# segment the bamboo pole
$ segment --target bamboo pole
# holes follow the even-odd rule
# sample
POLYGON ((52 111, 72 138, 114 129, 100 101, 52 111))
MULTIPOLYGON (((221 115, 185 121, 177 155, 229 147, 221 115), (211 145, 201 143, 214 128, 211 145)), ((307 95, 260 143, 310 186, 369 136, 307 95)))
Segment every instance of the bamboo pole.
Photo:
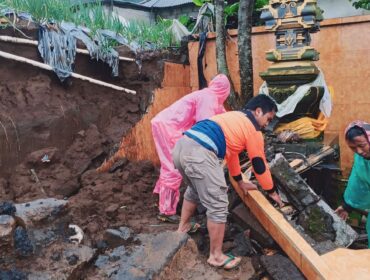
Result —
MULTIPOLYGON (((26 63, 49 71, 54 71, 52 67, 46 64, 33 60, 23 57, 11 54, 6 52, 0 51, 0 57, 13 60, 20 62, 26 63)), ((136 91, 131 90, 118 86, 94 79, 86 76, 71 72, 71 76, 75 78, 87 81, 91 83, 111 88, 119 91, 123 91, 131 94, 136 95, 136 91)))
MULTIPOLYGON (((25 44, 37 46, 38 45, 38 41, 21 38, 14 37, 2 35, 1 37, 0 35, 0 41, 7 42, 22 44, 25 44)), ((135 60, 136 59, 125 57, 119 56, 119 60, 123 61, 127 61, 134 62, 135 60)), ((88 50, 84 49, 80 49, 78 48, 77 47, 76 52, 82 54, 89 55, 89 54, 88 50)))

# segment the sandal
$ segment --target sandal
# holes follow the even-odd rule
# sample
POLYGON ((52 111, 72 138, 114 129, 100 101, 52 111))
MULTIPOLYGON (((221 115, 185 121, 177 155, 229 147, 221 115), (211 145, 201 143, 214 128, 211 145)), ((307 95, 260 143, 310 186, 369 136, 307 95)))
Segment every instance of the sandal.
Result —
POLYGON ((235 263, 235 264, 230 267, 227 267, 228 264, 232 261, 236 259, 238 257, 236 257, 230 253, 229 253, 225 255, 229 257, 224 261, 224 263, 220 265, 215 265, 211 264, 208 262, 209 265, 216 268, 223 268, 225 270, 231 270, 235 269, 239 267, 241 263, 241 258, 239 258, 239 261, 235 263))
POLYGON ((200 227, 201 226, 197 223, 193 222, 189 223, 191 224, 191 226, 189 230, 188 229, 187 233, 190 234, 197 232, 200 227))
POLYGON ((157 216, 158 219, 163 222, 167 222, 175 224, 178 224, 180 221, 180 217, 177 215, 166 215, 161 213, 160 212, 157 216))

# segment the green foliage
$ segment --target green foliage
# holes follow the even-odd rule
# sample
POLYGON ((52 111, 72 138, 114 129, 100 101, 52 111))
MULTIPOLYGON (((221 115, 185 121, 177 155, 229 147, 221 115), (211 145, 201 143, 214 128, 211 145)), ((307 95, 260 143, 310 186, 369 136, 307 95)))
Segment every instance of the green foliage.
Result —
POLYGON ((265 6, 266 5, 268 5, 269 1, 270 0, 256 0, 254 8, 255 10, 259 10, 265 6))
POLYGON ((188 30, 192 30, 195 25, 195 21, 193 19, 186 15, 181 15, 178 19, 179 22, 185 26, 188 30))
MULTIPOLYGON (((225 13, 225 24, 234 24, 230 21, 232 16, 234 16, 238 14, 239 6, 239 1, 231 4, 227 4, 232 1, 225 0, 224 15, 225 13)), ((269 4, 269 0, 255 0, 254 10, 253 14, 254 22, 253 20, 253 25, 260 25, 264 23, 259 22, 260 12, 261 9, 265 6, 269 4)), ((211 3, 215 1, 210 0, 193 0, 194 4, 200 7, 206 3, 211 3)), ((214 15, 210 13, 204 13, 203 15, 210 17, 213 17, 214 15)), ((237 26, 233 26, 234 29, 237 26)), ((183 23, 186 27, 187 25, 183 23)))
POLYGON ((239 3, 235 3, 230 5, 225 6, 224 11, 226 19, 229 17, 234 15, 238 13, 239 7, 239 3))
POLYGON ((173 22, 171 20, 159 19, 156 25, 150 25, 149 23, 137 21, 132 21, 127 24, 123 29, 122 35, 127 38, 129 42, 135 42, 139 44, 143 49, 148 48, 161 49, 173 46, 173 36, 171 32, 169 32, 169 28, 173 22))
POLYGON ((213 1, 211 0, 193 0, 193 2, 196 6, 200 7, 206 3, 206 2, 210 2, 209 3, 213 1))
POLYGON ((3 0, 2 3, 4 5, 12 8, 18 12, 27 12, 31 14, 36 20, 40 21, 53 20, 58 21, 62 20, 65 16, 69 16, 70 10, 71 5, 69 1, 53 0, 3 0))
POLYGON ((363 8, 362 9, 370 10, 370 0, 358 0, 352 1, 354 0, 350 0, 348 1, 353 2, 352 5, 357 9, 363 8))
MULTIPOLYGON (((84 26, 91 30, 91 35, 95 35, 97 30, 104 29, 113 31, 128 39, 129 43, 135 41, 143 48, 147 46, 157 49, 166 48, 172 46, 172 34, 169 30, 170 25, 172 24, 172 20, 159 19, 157 24, 152 25, 141 22, 131 22, 124 26, 117 15, 107 13, 100 1, 87 4, 74 4, 69 0, 0 0, 0 9, 7 7, 14 9, 17 12, 26 12, 32 15, 33 19, 39 22, 53 21, 58 23, 64 21, 73 23, 77 25, 84 26)), ((110 40, 105 40, 102 44, 105 49, 117 45, 117 42, 110 40)))

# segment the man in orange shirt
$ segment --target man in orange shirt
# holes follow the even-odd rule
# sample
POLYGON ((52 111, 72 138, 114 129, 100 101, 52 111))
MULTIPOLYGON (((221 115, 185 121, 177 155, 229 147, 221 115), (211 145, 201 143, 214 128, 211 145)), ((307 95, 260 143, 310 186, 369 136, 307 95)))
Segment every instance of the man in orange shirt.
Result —
POLYGON ((239 159, 239 153, 246 150, 251 161, 254 174, 260 184, 279 205, 283 206, 280 196, 275 190, 264 152, 264 142, 261 130, 273 119, 277 111, 277 107, 274 101, 266 95, 258 95, 250 100, 242 111, 233 111, 221 114, 197 123, 190 129, 185 132, 183 137, 178 141, 173 152, 174 164, 188 184, 184 199, 178 232, 186 232, 191 230, 190 218, 194 213, 198 204, 202 204, 207 210, 207 226, 210 238, 210 255, 207 261, 210 265, 223 268, 227 270, 237 267, 242 259, 231 255, 225 255, 222 251, 222 247, 228 210, 227 184, 225 180, 222 162, 225 158, 231 176, 237 181, 241 189, 245 191, 258 190, 255 184, 242 181, 239 159))

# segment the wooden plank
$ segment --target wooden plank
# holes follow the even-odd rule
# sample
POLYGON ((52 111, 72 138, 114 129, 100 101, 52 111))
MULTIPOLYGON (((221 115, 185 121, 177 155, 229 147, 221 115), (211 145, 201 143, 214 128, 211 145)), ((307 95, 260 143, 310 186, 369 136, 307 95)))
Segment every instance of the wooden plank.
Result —
POLYGON ((319 152, 309 156, 306 163, 303 159, 296 159, 291 162, 290 165, 297 173, 301 173, 314 166, 320 163, 326 157, 334 153, 334 149, 329 146, 324 146, 319 152))
POLYGON ((369 279, 370 271, 370 250, 353 250, 340 248, 320 256, 317 253, 306 241, 285 219, 282 214, 273 207, 260 191, 251 191, 246 194, 240 189, 231 176, 230 181, 237 192, 244 202, 266 230, 269 232, 272 237, 281 247, 300 270, 308 279, 326 279, 345 280, 349 279, 364 280, 369 279))
POLYGON ((231 183, 244 202, 264 227, 271 235, 273 239, 277 242, 301 271, 308 279, 341 279, 335 270, 331 270, 329 266, 324 262, 316 252, 285 219, 281 213, 275 209, 263 195, 260 191, 252 191, 245 195, 234 180, 230 178, 231 183))
POLYGON ((370 278, 370 249, 360 250, 353 250, 340 248, 325 254, 321 256, 324 261, 329 264, 332 270, 336 270, 341 277, 341 279, 347 279, 366 280, 370 278))

